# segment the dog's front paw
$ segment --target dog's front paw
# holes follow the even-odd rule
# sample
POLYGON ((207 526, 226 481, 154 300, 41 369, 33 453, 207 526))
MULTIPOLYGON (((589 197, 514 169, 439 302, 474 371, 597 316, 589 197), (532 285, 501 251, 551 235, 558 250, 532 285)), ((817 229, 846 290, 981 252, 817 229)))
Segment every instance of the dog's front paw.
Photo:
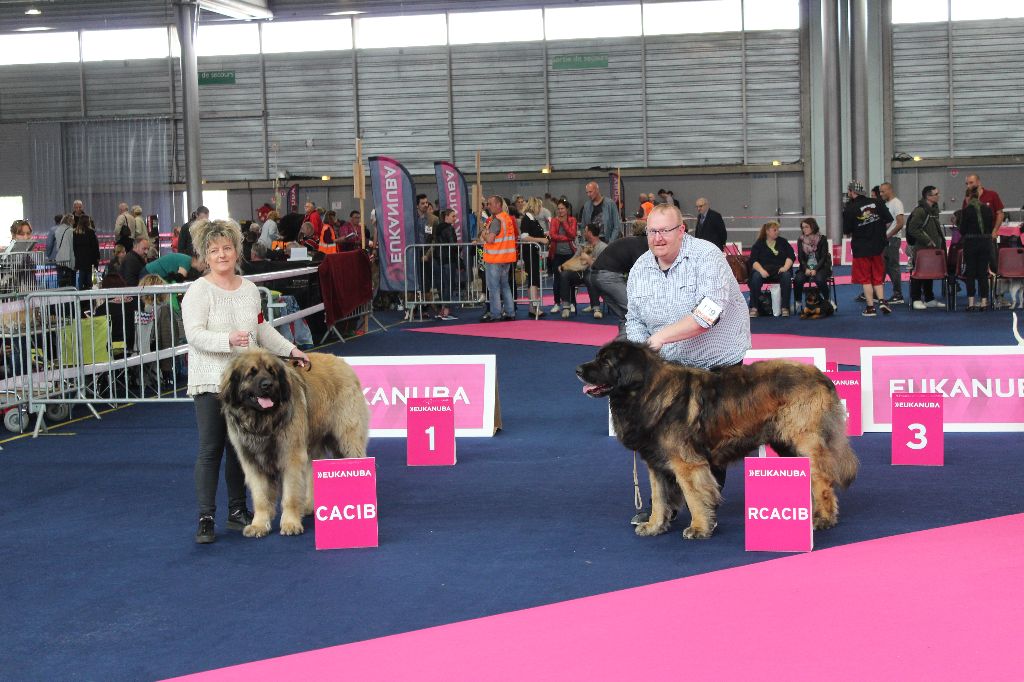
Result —
POLYGON ((682 538, 689 540, 698 540, 709 539, 713 534, 715 526, 708 528, 699 528, 691 525, 682 532, 682 538))
POLYGON ((282 520, 280 530, 280 534, 285 536, 294 535, 299 535, 304 533, 304 528, 301 521, 288 521, 282 520))
POLYGON ((826 530, 836 526, 839 518, 815 517, 814 522, 814 530, 826 530))
POLYGON ((259 538, 267 536, 270 531, 270 524, 262 524, 258 525, 254 523, 244 527, 242 532, 245 537, 259 538))
POLYGON ((635 532, 637 536, 647 537, 659 535, 667 531, 669 526, 669 523, 662 523, 656 526, 649 521, 635 526, 635 532))

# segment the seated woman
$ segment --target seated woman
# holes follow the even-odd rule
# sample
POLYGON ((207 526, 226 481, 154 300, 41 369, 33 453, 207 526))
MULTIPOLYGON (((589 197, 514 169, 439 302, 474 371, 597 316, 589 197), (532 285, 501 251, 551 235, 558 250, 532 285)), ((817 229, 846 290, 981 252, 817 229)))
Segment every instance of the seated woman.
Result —
POLYGON ((794 302, 799 304, 802 300, 802 294, 805 283, 815 282, 824 299, 828 297, 827 288, 832 269, 832 261, 826 238, 820 234, 820 229, 815 219, 810 217, 802 220, 800 225, 801 233, 797 247, 799 266, 793 278, 793 286, 794 302))
POLYGON ((781 316, 788 317, 790 313, 789 306, 790 290, 792 282, 791 270, 795 257, 792 247, 786 240, 779 238, 779 224, 773 220, 762 225, 757 239, 752 246, 749 259, 750 273, 748 285, 750 290, 750 317, 758 317, 762 285, 766 283, 778 283, 780 287, 781 303, 781 316))

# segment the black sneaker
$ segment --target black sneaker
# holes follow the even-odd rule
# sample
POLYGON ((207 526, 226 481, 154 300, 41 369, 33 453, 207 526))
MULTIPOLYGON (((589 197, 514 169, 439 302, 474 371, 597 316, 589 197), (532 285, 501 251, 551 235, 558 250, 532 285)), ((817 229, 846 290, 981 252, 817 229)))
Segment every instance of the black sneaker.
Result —
POLYGON ((202 515, 199 520, 198 528, 195 535, 195 542, 199 544, 207 544, 215 541, 214 520, 213 516, 207 515, 202 515))
POLYGON ((226 524, 226 528, 233 530, 241 530, 246 526, 252 524, 253 514, 247 508, 243 507, 232 510, 229 514, 226 524))
POLYGON ((878 303, 878 307, 883 314, 892 314, 892 309, 885 300, 880 300, 878 303))
POLYGON ((854 300, 857 302, 866 302, 866 298, 864 294, 860 293, 854 300))
POLYGON ((494 321, 494 317, 488 312, 480 317, 479 322, 484 323, 488 323, 494 321))
POLYGON ((510 314, 506 313, 502 313, 501 318, 499 318, 503 321, 512 321, 516 319, 515 315, 510 314))
POLYGON ((862 316, 869 317, 874 317, 877 315, 875 306, 866 306, 862 313, 862 316))
POLYGON ((898 305, 902 305, 906 304, 906 301, 902 295, 898 295, 891 297, 888 301, 889 303, 898 305))

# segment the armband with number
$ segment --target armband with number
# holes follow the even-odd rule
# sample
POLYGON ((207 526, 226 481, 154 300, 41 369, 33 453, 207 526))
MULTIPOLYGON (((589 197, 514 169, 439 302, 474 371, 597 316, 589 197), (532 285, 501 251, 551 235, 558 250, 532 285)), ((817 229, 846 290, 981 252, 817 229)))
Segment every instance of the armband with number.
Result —
POLYGON ((700 322, 702 322, 709 326, 713 326, 719 321, 723 308, 709 298, 705 296, 692 311, 693 316, 700 322))

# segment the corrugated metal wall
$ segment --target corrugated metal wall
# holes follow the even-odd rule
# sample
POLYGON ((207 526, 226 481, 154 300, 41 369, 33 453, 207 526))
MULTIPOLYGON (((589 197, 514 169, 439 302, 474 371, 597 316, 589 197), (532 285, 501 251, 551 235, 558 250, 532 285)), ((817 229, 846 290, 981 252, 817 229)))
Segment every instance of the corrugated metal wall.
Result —
POLYGON ((603 167, 643 167, 643 148, 641 60, 642 56, 640 38, 593 40, 551 41, 548 46, 549 58, 548 66, 552 165, 557 169, 603 167), (607 67, 580 69, 553 69, 556 58, 574 55, 607 58, 607 67))
POLYGON ((1019 37, 1024 28, 1024 19, 897 25, 893 26, 893 115, 894 151, 931 157, 1007 155, 1024 153, 1024 128, 1020 124, 1020 115, 1024 108, 1024 90, 1021 86, 1020 74, 1024 69, 1024 55, 1019 48, 1019 37), (952 83, 952 103, 949 98, 951 79, 952 83))
MULTIPOLYGON (((413 173, 432 173, 434 160, 450 158, 448 100, 447 47, 418 47, 360 51, 358 57, 360 125, 365 156, 384 155, 398 159, 413 173)), ((505 106, 506 102, 500 91, 495 91, 494 106, 505 106)))
MULTIPOLYGON (((413 173, 431 173, 433 160, 451 158, 453 139, 456 162, 471 169, 476 149, 481 151, 483 171, 536 171, 548 162, 545 124, 550 123, 550 161, 557 170, 644 166, 643 106, 647 105, 649 166, 743 164, 742 37, 734 33, 648 37, 645 52, 640 38, 550 41, 545 65, 543 42, 458 46, 446 47, 363 50, 358 52, 359 93, 353 87, 353 51, 278 54, 255 56, 201 57, 199 71, 234 71, 235 84, 200 86, 202 165, 207 180, 261 179, 287 169, 294 176, 349 176, 354 154, 356 94, 365 156, 380 154, 398 157, 413 173), (569 56, 598 57, 596 64, 583 69, 555 68, 555 60, 569 56), (544 78, 549 86, 548 107, 545 111, 544 78), (647 68, 646 101, 641 73, 647 68)), ((747 162, 800 159, 799 49, 796 31, 747 33, 747 162)), ((177 62, 160 59, 84 64, 85 108, 87 117, 176 117, 182 112, 177 62)), ((78 119, 82 110, 79 64, 0 68, 0 121, 78 119)), ((182 181, 185 163, 180 119, 173 125, 174 153, 165 171, 169 180, 182 181)))
POLYGON ((481 167, 484 172, 497 172, 513 168, 541 169, 547 161, 545 146, 545 111, 544 88, 545 69, 542 42, 530 42, 501 45, 452 46, 453 98, 455 133, 455 162, 467 171, 474 168, 476 151, 481 149, 481 167))

